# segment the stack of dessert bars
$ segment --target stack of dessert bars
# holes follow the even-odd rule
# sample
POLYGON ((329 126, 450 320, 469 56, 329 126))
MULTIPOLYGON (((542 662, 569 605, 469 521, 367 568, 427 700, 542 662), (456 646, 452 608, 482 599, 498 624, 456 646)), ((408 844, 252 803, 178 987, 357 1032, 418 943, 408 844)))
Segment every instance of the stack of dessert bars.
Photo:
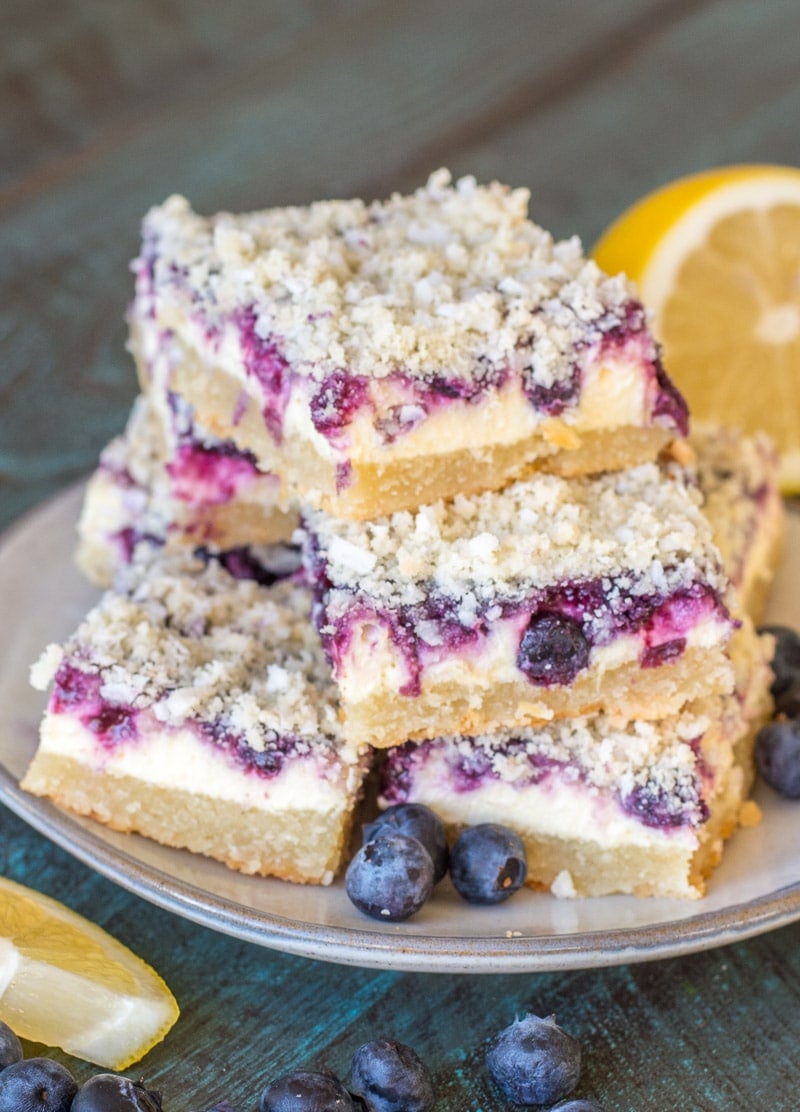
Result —
POLYGON ((770 642, 752 628, 778 558, 782 519, 774 456, 767 442, 719 429, 687 437, 686 405, 665 374, 643 309, 625 279, 601 274, 574 239, 558 242, 527 218, 528 193, 440 172, 413 194, 367 205, 355 199, 203 219, 175 196, 147 216, 130 320, 130 343, 143 389, 124 433, 107 448, 88 488, 79 528, 79 565, 106 593, 66 644, 49 647, 32 671, 36 686, 54 685, 25 788, 103 822, 218 858, 234 868, 307 882, 330 882, 341 865, 366 774, 374 768, 382 804, 417 800, 437 810, 453 833, 466 824, 496 820, 517 829, 527 846, 529 882, 560 895, 697 895, 748 804, 753 734, 769 712, 770 642))

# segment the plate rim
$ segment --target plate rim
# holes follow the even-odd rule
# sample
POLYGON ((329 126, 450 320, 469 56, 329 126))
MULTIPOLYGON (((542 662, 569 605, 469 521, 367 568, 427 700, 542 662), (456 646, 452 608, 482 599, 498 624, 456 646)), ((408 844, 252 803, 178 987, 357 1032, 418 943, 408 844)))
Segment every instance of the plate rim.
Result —
MULTIPOLYGON (((0 801, 22 820, 71 855, 121 887, 163 909, 218 932, 288 954, 352 966, 402 971, 493 973, 564 971, 670 958, 741 941, 800 920, 800 880, 751 899, 693 915, 644 925, 562 933, 481 935, 462 940, 447 934, 399 934, 384 923, 373 929, 310 922, 247 906, 173 875, 106 841, 100 832, 84 826, 52 802, 23 792, 15 776, 0 762, 0 801)), ((0 554, 29 527, 79 495, 85 479, 60 490, 22 515, 0 535, 0 554)))

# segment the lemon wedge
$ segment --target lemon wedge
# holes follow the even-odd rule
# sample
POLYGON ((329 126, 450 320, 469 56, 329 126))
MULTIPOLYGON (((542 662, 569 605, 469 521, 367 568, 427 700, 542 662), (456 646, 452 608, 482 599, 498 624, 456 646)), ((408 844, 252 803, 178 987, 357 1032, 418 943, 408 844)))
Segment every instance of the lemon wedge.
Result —
POLYGON ((800 168, 765 165, 725 167, 681 179, 643 198, 615 221, 596 244, 593 254, 600 267, 611 273, 623 271, 638 285, 643 302, 654 313, 654 330, 663 345, 665 368, 686 397, 693 419, 731 425, 752 433, 761 428, 771 435, 781 454, 781 486, 786 493, 800 493, 800 168))
POLYGON ((180 1014, 173 995, 155 971, 106 932, 58 902, 0 876, 0 1017, 19 1037, 60 1048, 73 1055, 109 1069, 122 1070, 138 1060, 167 1034, 180 1014))

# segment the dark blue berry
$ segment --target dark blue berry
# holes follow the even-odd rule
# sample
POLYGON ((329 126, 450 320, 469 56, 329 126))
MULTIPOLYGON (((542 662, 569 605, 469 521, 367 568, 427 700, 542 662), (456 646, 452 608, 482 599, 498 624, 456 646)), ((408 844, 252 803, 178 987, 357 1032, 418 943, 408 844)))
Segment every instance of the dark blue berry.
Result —
POLYGON ((534 683, 545 686, 559 684, 564 685, 572 683, 579 672, 589 664, 590 644, 583 632, 580 622, 559 613, 541 612, 532 616, 522 636, 517 656, 517 666, 534 683))
POLYGON ((13 1062, 0 1072, 0 1112, 68 1112, 78 1087, 72 1074, 62 1065, 44 1056, 13 1062))
POLYGON ((16 1062, 20 1061, 24 1058, 22 1047, 18 1038, 11 1028, 7 1026, 4 1022, 0 1021, 0 1070, 16 1062))
POLYGON ((576 1098, 578 1099, 563 1101, 551 1107, 550 1112, 603 1112, 602 1106, 593 1099, 576 1098))
POLYGON ((386 832, 399 832, 420 841, 430 855, 434 869, 434 883, 438 883, 447 872, 449 854, 448 845, 444 824, 438 815, 427 806, 417 803, 400 803, 389 807, 371 823, 365 824, 363 831, 363 843, 370 841, 386 832))
POLYGON ((526 852, 521 839, 515 832, 499 824, 489 823, 466 828, 458 837, 452 848, 450 858, 450 872, 453 885, 463 898, 473 903, 490 904, 505 901, 524 884, 527 872, 526 852))
POLYGON ((800 799, 800 719, 775 721, 763 727, 756 737, 755 750, 756 764, 764 780, 779 793, 791 799, 800 799))
POLYGON ((429 853, 419 841, 400 833, 382 835, 364 845, 352 859, 346 872, 345 885, 348 896, 358 909, 372 917, 389 921, 402 921, 417 912, 430 896, 433 886, 433 866, 429 853))
POLYGON ((486 1057, 487 1068, 493 1079, 511 1101, 524 1105, 549 1105, 566 1097, 577 1085, 580 1073, 580 1044, 556 1024, 553 1017, 542 1019, 530 1013, 499 1033, 491 1042, 486 1057))
POLYGON ((433 1083, 428 1069, 412 1048, 396 1041, 384 1038, 372 1041, 359 1047, 353 1058, 349 1083, 350 1091, 362 1101, 368 1112, 427 1112, 434 1104, 433 1083))
POLYGON ((82 1086, 72 1104, 71 1112, 162 1112, 161 1092, 148 1090, 142 1081, 134 1081, 120 1075, 109 1073, 101 1073, 93 1076, 82 1086))
POLYGON ((259 1100, 259 1112, 356 1112, 356 1107, 347 1091, 331 1071, 317 1071, 298 1069, 285 1074, 265 1087, 259 1100))
POLYGON ((772 663, 774 678, 771 688, 776 711, 792 718, 800 714, 800 635, 793 629, 778 624, 759 627, 759 632, 771 634, 776 640, 775 651, 772 663))

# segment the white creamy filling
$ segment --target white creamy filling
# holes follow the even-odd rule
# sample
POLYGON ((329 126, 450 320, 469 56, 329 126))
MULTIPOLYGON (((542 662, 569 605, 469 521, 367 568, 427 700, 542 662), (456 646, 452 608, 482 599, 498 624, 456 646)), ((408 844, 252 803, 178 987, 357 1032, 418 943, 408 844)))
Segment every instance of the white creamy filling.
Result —
POLYGON ((351 795, 359 785, 361 773, 358 765, 342 763, 336 776, 325 779, 312 758, 286 756, 281 772, 269 778, 247 770, 208 742, 203 741, 190 729, 141 730, 137 740, 106 750, 91 731, 72 715, 47 713, 42 724, 40 752, 73 758, 81 764, 109 776, 127 776, 140 782, 145 791, 148 786, 185 791, 198 796, 273 811, 313 810, 321 812, 341 809, 347 806, 351 795))
MULTIPOLYGON (((352 460, 372 460, 378 454, 382 463, 424 455, 475 449, 480 443, 511 444, 528 438, 552 419, 530 405, 519 382, 499 389, 488 389, 478 401, 467 403, 456 400, 432 403, 428 414, 415 426, 387 443, 373 425, 374 416, 369 407, 355 413, 353 420, 330 439, 314 428, 305 389, 294 387, 282 420, 285 439, 312 443, 317 454, 333 461, 342 457, 341 445, 352 460)), ((586 365, 577 405, 564 412, 560 419, 578 434, 592 430, 649 424, 648 391, 652 370, 623 347, 620 352, 607 352, 586 365)), ((256 378, 247 373, 242 357, 239 326, 228 323, 215 337, 212 349, 203 324, 187 315, 173 302, 160 298, 158 312, 161 323, 175 331, 182 342, 194 350, 205 365, 217 367, 238 379, 262 409, 265 400, 256 378)), ((153 350, 152 326, 143 320, 141 331, 145 335, 144 352, 153 350)), ((391 391, 391 385, 382 380, 383 391, 391 391)), ((413 404, 414 398, 404 398, 405 404, 413 404)), ((398 386, 398 403, 403 390, 398 386)))
POLYGON ((460 791, 454 788, 446 761, 433 750, 423 764, 414 765, 407 800, 430 805, 446 822, 466 825, 502 821, 513 829, 535 836, 582 840, 604 848, 627 846, 683 845, 690 851, 697 846, 697 835, 688 827, 662 829, 649 827, 625 813, 610 794, 578 780, 570 784, 557 775, 546 777, 538 783, 520 788, 488 778, 472 791, 460 791))
MULTIPOLYGON (((473 692, 490 690, 499 684, 520 682, 525 676, 516 663, 520 640, 528 617, 524 616, 496 622, 488 636, 477 646, 469 644, 452 650, 445 648, 427 658, 421 668, 422 696, 442 686, 457 685, 473 692)), ((348 648, 337 669, 337 681, 345 700, 351 703, 366 701, 377 694, 398 690, 411 679, 402 649, 394 643, 385 625, 377 622, 357 622, 354 626, 348 648)), ((639 660, 644 644, 642 635, 619 635, 608 645, 593 647, 588 668, 600 676, 639 660)), ((730 624, 711 615, 703 618, 685 633, 686 649, 723 647, 730 633, 730 624)))

